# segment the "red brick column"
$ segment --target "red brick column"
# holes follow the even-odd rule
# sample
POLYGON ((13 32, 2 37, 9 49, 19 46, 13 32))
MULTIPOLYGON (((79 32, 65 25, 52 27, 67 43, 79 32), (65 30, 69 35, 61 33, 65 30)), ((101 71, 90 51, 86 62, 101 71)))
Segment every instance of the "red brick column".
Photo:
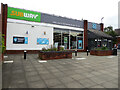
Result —
POLYGON ((100 30, 103 31, 104 31, 104 24, 102 23, 100 23, 100 30))
POLYGON ((8 8, 7 4, 3 4, 2 7, 2 33, 6 36, 4 37, 5 41, 5 48, 6 46, 6 40, 7 28, 7 8, 8 8))
MULTIPOLYGON (((1 8, 0 21, 0 32, 2 35, 2 8, 3 4, 1 2, 1 8)), ((4 55, 0 54, 0 62, 1 62, 3 57, 2 56, 4 55)), ((1 36, 0 35, 0 37, 1 37, 1 36)), ((1 51, 0 50, 0 52, 1 52, 1 51)))
POLYGON ((3 4, 1 2, 1 9, 0 20, 0 31, 2 34, 2 8, 3 4))
POLYGON ((84 51, 86 51, 86 47, 88 46, 88 31, 87 33, 88 27, 88 21, 86 20, 84 20, 84 51))

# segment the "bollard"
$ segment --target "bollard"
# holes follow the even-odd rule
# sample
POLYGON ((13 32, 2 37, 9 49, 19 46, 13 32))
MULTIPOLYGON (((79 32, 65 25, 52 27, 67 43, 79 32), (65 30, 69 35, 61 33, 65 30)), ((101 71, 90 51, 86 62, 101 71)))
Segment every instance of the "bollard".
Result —
POLYGON ((24 59, 26 59, 26 49, 24 52, 24 59))
POLYGON ((77 56, 77 50, 75 50, 75 56, 77 56))
POLYGON ((87 51, 87 57, 88 55, 88 49, 87 51))

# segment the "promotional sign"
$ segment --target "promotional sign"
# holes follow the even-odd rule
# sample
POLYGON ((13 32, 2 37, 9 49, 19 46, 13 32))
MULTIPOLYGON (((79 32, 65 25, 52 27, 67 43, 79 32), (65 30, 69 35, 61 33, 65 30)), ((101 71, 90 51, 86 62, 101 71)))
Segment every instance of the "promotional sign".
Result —
POLYGON ((82 40, 78 40, 78 49, 82 49, 82 40))
POLYGON ((41 16, 42 15, 38 12, 31 11, 27 10, 20 9, 9 7, 8 8, 8 12, 7 16, 8 18, 17 19, 31 21, 40 22, 41 16))
POLYGON ((92 25, 93 30, 94 29, 98 28, 97 27, 97 26, 94 22, 92 25))
POLYGON ((49 39, 47 38, 37 38, 37 44, 47 44, 48 46, 49 42, 49 39))
POLYGON ((13 37, 13 44, 28 44, 28 37, 13 37))
POLYGON ((55 47, 58 48, 58 42, 55 42, 55 47))
POLYGON ((67 43, 67 37, 64 37, 64 43, 67 43))

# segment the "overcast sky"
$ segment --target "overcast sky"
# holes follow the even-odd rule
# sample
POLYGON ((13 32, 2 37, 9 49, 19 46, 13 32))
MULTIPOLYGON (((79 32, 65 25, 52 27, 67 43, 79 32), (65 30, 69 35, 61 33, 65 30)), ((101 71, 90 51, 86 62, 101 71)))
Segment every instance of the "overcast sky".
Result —
POLYGON ((118 3, 120 0, 1 0, 2 3, 7 4, 12 7, 20 8, 36 11, 42 12, 50 14, 54 14, 57 15, 71 18, 81 20, 82 18, 89 21, 90 22, 102 23, 101 22, 101 18, 104 17, 103 22, 106 25, 103 27, 111 26, 109 25, 113 26, 114 29, 118 28, 118 3))

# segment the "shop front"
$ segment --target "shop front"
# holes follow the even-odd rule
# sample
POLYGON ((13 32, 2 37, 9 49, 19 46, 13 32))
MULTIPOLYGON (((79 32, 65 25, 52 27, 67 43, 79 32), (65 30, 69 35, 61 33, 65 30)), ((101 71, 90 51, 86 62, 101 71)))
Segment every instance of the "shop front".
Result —
POLYGON ((5 39, 6 53, 18 53, 22 52, 22 54, 24 50, 27 50, 27 52, 32 51, 38 51, 45 47, 47 48, 51 46, 51 45, 57 47, 55 48, 64 47, 64 49, 69 50, 86 51, 86 47, 88 47, 88 30, 92 28, 92 29, 96 30, 103 31, 103 24, 100 24, 89 22, 86 20, 77 20, 75 19, 58 16, 53 15, 34 11, 21 9, 17 8, 9 7, 9 6, 5 4, 1 4, 2 10, 2 21, 3 19, 2 27, 3 25, 2 30, 3 34, 5 34, 5 39))
POLYGON ((83 48, 83 31, 79 31, 71 30, 64 29, 54 28, 54 35, 53 33, 54 37, 54 45, 57 47, 62 46, 66 49, 74 50, 78 49, 82 50, 83 48))

